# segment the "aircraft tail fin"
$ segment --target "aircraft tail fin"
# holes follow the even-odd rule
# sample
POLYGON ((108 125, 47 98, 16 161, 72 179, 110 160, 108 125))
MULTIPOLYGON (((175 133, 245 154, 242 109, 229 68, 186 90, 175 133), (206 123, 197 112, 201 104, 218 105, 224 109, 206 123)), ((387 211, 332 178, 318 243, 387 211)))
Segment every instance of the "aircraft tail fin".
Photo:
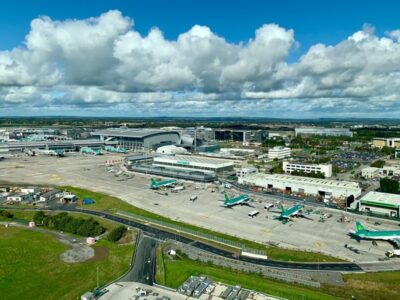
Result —
POLYGON ((365 227, 360 223, 362 222, 356 221, 356 230, 358 231, 365 230, 365 227))
POLYGON ((224 196, 225 200, 225 204, 226 203, 230 200, 228 196, 227 195, 226 193, 224 196))
POLYGON ((284 213, 286 211, 282 203, 280 204, 281 212, 284 213))

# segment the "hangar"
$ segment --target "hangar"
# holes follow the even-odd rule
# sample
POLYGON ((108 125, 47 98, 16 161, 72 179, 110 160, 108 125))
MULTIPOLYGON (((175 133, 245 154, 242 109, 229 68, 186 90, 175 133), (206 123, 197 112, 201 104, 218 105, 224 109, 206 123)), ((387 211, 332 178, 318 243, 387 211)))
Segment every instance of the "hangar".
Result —
POLYGON ((155 129, 117 128, 110 128, 96 131, 90 134, 93 136, 97 136, 103 141, 114 141, 118 142, 118 145, 124 148, 136 151, 150 150, 154 150, 161 146, 170 145, 175 145, 180 144, 180 140, 181 140, 179 132, 175 131, 168 131, 155 129))
POLYGON ((278 174, 268 174, 256 173, 258 174, 253 174, 243 177, 238 178, 239 183, 244 185, 257 186, 268 190, 275 189, 284 190, 291 193, 296 193, 307 194, 316 196, 320 196, 323 198, 328 198, 332 197, 337 198, 347 198, 347 206, 350 207, 354 200, 361 195, 361 188, 357 182, 341 181, 297 176, 278 174))
POLYGON ((400 205, 400 195, 396 194, 385 193, 373 191, 371 191, 365 195, 360 199, 359 204, 359 210, 365 212, 370 212, 376 214, 393 217, 399 217, 400 205))

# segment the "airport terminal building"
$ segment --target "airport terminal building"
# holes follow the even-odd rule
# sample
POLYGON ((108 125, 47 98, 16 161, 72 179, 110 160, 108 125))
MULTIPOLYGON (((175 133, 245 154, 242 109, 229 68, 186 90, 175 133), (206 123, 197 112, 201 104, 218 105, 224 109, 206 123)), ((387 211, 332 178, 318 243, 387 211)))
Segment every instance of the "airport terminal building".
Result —
POLYGON ((239 183, 250 186, 256 186, 266 190, 283 190, 290 193, 306 194, 308 195, 319 196, 323 198, 328 198, 333 197, 338 199, 343 198, 352 199, 348 202, 353 202, 355 198, 359 197, 361 194, 361 189, 358 183, 354 182, 312 178, 306 177, 296 176, 281 174, 266 174, 258 173, 257 174, 253 174, 238 179, 239 183))
POLYGON ((180 135, 178 131, 172 131, 152 129, 142 129, 120 128, 111 128, 95 131, 90 135, 99 137, 103 141, 116 141, 118 145, 126 149, 135 151, 154 150, 161 146, 170 145, 175 145, 180 144, 181 139, 180 135))

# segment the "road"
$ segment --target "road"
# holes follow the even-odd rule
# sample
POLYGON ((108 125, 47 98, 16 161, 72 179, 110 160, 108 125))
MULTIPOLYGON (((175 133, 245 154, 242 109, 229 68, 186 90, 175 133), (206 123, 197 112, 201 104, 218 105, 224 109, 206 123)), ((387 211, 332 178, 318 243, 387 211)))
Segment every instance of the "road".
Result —
MULTIPOLYGON (((228 258, 233 258, 233 253, 212 246, 181 235, 178 233, 173 233, 157 228, 121 217, 110 214, 105 212, 89 210, 77 209, 73 207, 66 207, 63 209, 56 209, 59 210, 83 213, 100 217, 142 230, 145 235, 160 240, 175 240, 192 246, 204 251, 208 252, 228 258)), ((349 262, 341 263, 313 263, 291 262, 268 260, 239 256, 238 260, 255 264, 276 268, 296 270, 319 271, 352 272, 361 272, 362 268, 358 264, 349 262)), ((146 242, 145 249, 151 249, 147 247, 152 246, 151 242, 146 242)), ((131 275, 140 277, 140 273, 135 273, 138 275, 131 275)), ((139 266, 138 268, 144 268, 139 266)))
POLYGON ((156 246, 156 241, 152 238, 145 236, 141 235, 138 240, 135 251, 135 256, 132 269, 121 279, 121 281, 138 282, 145 284, 152 285, 154 281, 155 260, 156 246))

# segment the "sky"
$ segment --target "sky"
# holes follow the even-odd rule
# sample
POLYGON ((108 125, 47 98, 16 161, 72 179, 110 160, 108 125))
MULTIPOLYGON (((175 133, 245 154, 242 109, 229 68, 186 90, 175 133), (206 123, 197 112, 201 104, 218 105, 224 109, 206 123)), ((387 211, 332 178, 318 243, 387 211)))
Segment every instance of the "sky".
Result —
POLYGON ((217 116, 268 117, 283 118, 356 117, 395 118, 400 116, 400 20, 397 13, 400 9, 399 1, 261 1, 250 0, 244 1, 187 1, 85 0, 53 1, 47 0, 23 1, 1 0, 0 5, 0 116, 72 115, 77 116, 217 116))

